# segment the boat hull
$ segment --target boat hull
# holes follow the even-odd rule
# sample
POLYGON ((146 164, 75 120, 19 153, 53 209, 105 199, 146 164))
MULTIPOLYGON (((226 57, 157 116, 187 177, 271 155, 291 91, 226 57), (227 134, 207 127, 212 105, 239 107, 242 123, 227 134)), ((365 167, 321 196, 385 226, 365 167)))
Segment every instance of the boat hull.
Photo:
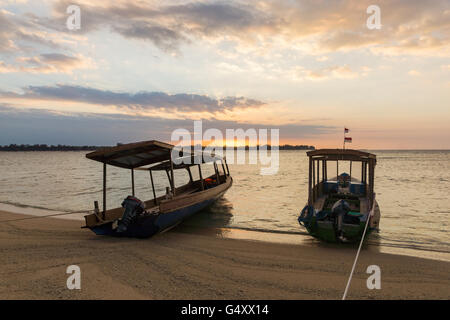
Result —
POLYGON ((163 213, 143 215, 139 216, 130 224, 125 232, 116 232, 116 230, 113 226, 113 221, 89 227, 96 235, 104 235, 120 237, 125 237, 148 238, 158 233, 161 233, 174 227, 191 216, 213 204, 216 200, 223 196, 233 182, 230 176, 230 180, 226 185, 218 186, 219 190, 215 192, 215 188, 205 191, 210 194, 205 199, 205 196, 201 197, 202 199, 198 201, 191 201, 186 205, 177 206, 177 208, 163 213))
MULTIPOLYGON (((342 237, 338 236, 335 223, 332 221, 324 221, 319 219, 317 213, 308 217, 302 213, 309 207, 305 206, 298 220, 301 226, 305 227, 310 235, 319 240, 332 243, 354 243, 360 241, 364 232, 368 214, 362 217, 361 218, 359 224, 344 224, 342 228, 342 237)), ((374 231, 378 231, 380 216, 378 204, 375 201, 375 212, 374 216, 370 218, 369 225, 367 229, 365 239, 367 239, 370 233, 374 231)))
POLYGON ((147 238, 152 236, 160 231, 155 224, 156 216, 152 215, 147 216, 141 216, 136 219, 132 224, 130 224, 125 232, 118 233, 113 227, 113 222, 109 222, 90 228, 95 234, 99 235, 103 235, 121 237, 126 237, 147 238))

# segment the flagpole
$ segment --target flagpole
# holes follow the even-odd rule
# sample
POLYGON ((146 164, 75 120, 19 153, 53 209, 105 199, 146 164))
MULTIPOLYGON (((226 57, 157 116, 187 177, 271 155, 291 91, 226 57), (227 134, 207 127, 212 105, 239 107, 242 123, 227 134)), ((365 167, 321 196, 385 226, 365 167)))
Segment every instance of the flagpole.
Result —
POLYGON ((345 150, 345 131, 346 131, 344 127, 344 137, 343 146, 343 150, 345 150))

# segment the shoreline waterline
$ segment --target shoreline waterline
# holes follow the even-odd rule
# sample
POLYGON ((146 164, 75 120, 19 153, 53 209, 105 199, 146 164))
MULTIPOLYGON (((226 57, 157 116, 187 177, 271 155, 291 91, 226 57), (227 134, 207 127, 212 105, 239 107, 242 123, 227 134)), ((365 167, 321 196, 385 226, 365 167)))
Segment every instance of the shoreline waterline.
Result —
MULTIPOLYGON (((52 217, 54 218, 71 220, 80 221, 84 221, 84 215, 88 213, 88 210, 86 210, 86 213, 80 212, 69 212, 38 207, 0 202, 0 211, 3 211, 11 213, 39 217, 44 217, 52 215, 60 215, 52 217)), ((0 219, 0 221, 4 219, 0 219)))
MULTIPOLYGON (((297 245, 312 247, 319 247, 338 248, 345 247, 346 249, 354 247, 353 245, 340 245, 324 243, 312 237, 305 232, 288 232, 255 230, 232 227, 219 227, 197 226, 182 223, 170 232, 197 234, 230 239, 263 242, 278 244, 297 245)), ((399 246, 380 244, 370 238, 364 247, 370 251, 427 259, 450 262, 450 253, 441 251, 421 249, 419 248, 408 248, 399 246)), ((77 212, 73 213, 41 208, 32 207, 24 205, 14 205, 0 202, 0 211, 38 218, 39 217, 45 218, 49 215, 62 214, 57 216, 51 216, 48 218, 52 218, 83 222, 85 213, 81 213, 77 212)))

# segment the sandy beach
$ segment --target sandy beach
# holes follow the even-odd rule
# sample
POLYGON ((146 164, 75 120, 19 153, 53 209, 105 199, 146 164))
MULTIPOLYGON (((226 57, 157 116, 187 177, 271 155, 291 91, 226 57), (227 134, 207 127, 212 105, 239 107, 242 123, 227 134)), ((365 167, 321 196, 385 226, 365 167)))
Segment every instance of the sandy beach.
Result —
MULTIPOLYGON (((96 236, 88 230, 80 228, 81 222, 52 218, 40 218, 0 224, 0 250, 2 265, 0 272, 0 299, 341 299, 355 254, 355 249, 332 246, 314 247, 220 238, 208 235, 186 233, 175 230, 145 240, 133 239, 121 239, 96 236), (66 285, 66 267, 75 264, 81 268, 81 290, 67 290, 66 285)), ((448 262, 381 253, 370 249, 362 251, 347 299, 450 299, 450 266, 448 262), (367 290, 365 269, 372 264, 380 265, 382 290, 367 290)), ((18 219, 27 216, 0 211, 1 220, 18 219)))

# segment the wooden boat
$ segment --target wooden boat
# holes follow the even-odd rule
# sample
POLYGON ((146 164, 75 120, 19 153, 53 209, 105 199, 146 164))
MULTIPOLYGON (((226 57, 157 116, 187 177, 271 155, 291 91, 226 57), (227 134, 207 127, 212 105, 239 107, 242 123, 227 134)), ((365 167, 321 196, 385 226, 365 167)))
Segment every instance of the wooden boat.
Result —
POLYGON ((367 234, 379 228, 380 212, 375 196, 374 187, 374 171, 376 163, 376 155, 356 150, 346 149, 320 149, 307 152, 309 160, 308 202, 301 212, 298 220, 301 226, 305 227, 312 236, 328 242, 355 242, 361 240, 368 218, 367 234), (355 161, 361 163, 361 180, 355 179, 352 175, 352 165, 355 161), (332 162, 336 164, 336 178, 328 180, 328 165, 332 162), (339 173, 339 165, 343 162, 349 162, 350 173, 339 173))
POLYGON ((94 213, 85 216, 85 227, 100 235, 123 236, 145 238, 170 229, 197 212, 207 207, 223 195, 232 185, 233 180, 230 174, 226 160, 219 157, 208 155, 207 162, 202 155, 189 154, 191 164, 179 163, 181 158, 175 159, 171 158, 173 145, 153 140, 148 141, 121 145, 102 149, 89 153, 86 157, 103 163, 103 208, 101 212, 96 201, 94 213), (132 185, 132 196, 127 197, 119 208, 107 209, 106 190, 107 164, 130 170, 132 185), (143 202, 135 197, 134 176, 135 170, 148 171, 153 195, 153 199, 143 202), (153 177, 153 171, 166 171, 169 184, 165 195, 157 197, 153 177), (174 170, 187 170, 190 179, 188 183, 179 187, 175 187, 174 170), (201 164, 213 162, 215 173, 203 179, 201 164), (199 179, 194 181, 191 169, 196 166, 199 171, 199 179), (217 163, 221 164, 221 171, 217 163))

